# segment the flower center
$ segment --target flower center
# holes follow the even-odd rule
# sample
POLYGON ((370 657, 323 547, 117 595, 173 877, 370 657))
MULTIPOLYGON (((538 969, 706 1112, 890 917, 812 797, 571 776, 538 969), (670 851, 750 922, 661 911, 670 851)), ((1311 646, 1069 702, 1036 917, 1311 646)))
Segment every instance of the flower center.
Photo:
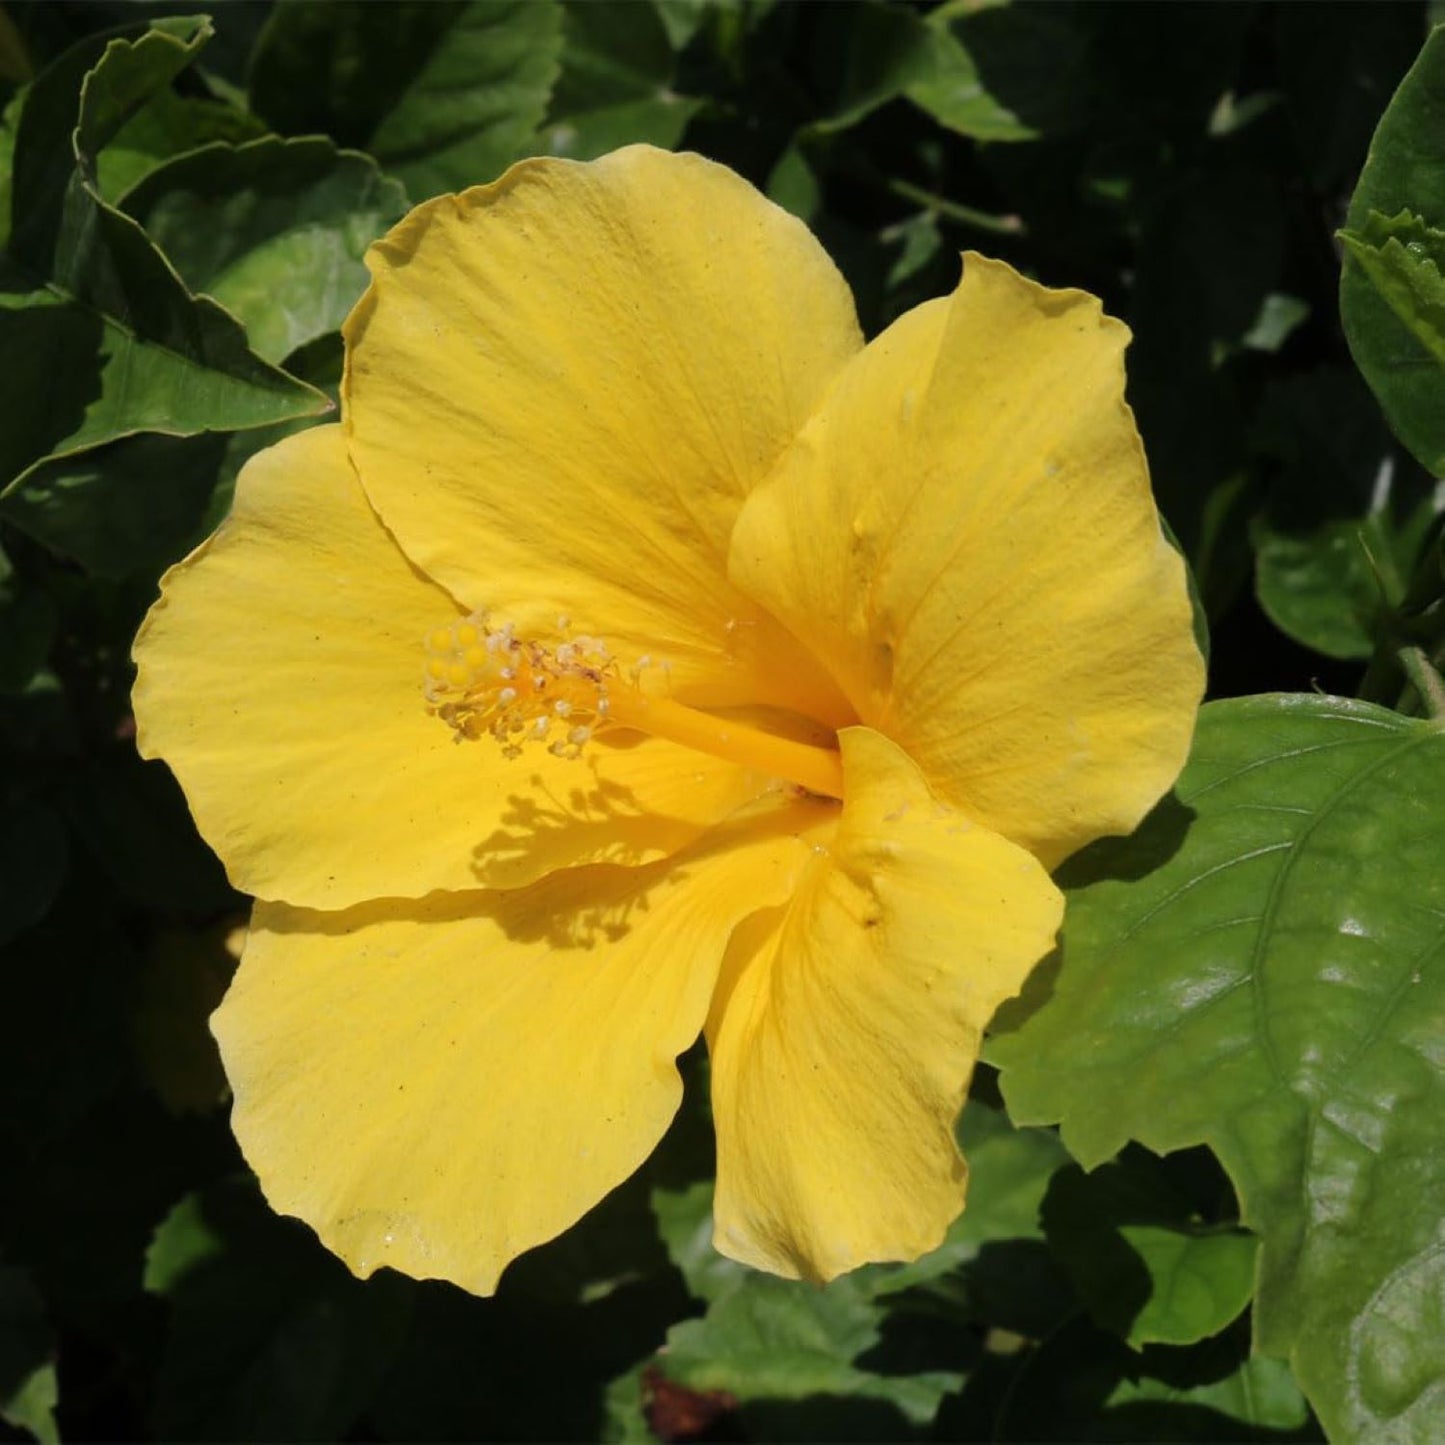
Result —
MULTIPOLYGON (((510 758, 520 755, 524 744, 541 744, 558 757, 577 758, 591 738, 609 730, 642 732, 791 781, 818 795, 842 798, 842 764, 837 750, 808 744, 644 692, 640 681, 651 660, 645 656, 625 670, 600 638, 579 635, 554 645, 517 637, 511 624, 493 628, 481 613, 428 633, 423 687, 429 711, 453 728, 459 740, 492 736, 510 758)), ((566 620, 559 618, 559 631, 566 632, 566 620)))

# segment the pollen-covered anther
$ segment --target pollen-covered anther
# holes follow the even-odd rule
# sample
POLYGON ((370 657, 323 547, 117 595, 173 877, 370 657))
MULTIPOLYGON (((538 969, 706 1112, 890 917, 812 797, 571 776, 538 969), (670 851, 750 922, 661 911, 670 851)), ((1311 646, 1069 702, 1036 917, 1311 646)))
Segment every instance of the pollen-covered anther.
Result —
POLYGON ((600 638, 575 637, 554 646, 516 636, 511 623, 494 628, 484 614, 477 613, 429 633, 425 641, 424 692, 428 709, 454 729, 458 740, 493 736, 509 756, 518 756, 524 743, 543 743, 557 756, 576 757, 609 710, 608 688, 617 682, 617 667, 600 638))
MULTIPOLYGON (((510 758, 519 756, 525 745, 540 743, 557 757, 575 759, 599 732, 632 732, 667 741, 796 784, 816 795, 840 799, 844 793, 839 749, 770 732, 735 717, 694 708, 673 697, 669 662, 644 654, 624 669, 600 639, 576 635, 554 643, 517 637, 511 624, 494 628, 484 614, 476 614, 427 634, 424 688, 428 710, 451 726, 458 740, 492 736, 510 758), (644 677, 654 666, 660 670, 660 686, 646 687, 644 677)), ((558 633, 563 632, 566 618, 558 618, 558 633)))

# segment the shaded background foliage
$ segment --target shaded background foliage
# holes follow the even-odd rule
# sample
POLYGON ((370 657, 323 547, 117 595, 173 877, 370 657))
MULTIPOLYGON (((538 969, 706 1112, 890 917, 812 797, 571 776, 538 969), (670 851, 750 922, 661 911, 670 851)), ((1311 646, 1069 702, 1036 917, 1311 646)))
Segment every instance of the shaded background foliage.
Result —
POLYGON ((646 0, 225 4, 209 23, 177 5, 7 3, 0 10, 0 358, 7 398, 0 434, 0 1021, 0 1159, 0 1435, 79 1438, 1264 1439, 1425 1438, 1442 1410, 1439 1244, 1439 1075, 1416 1069, 1438 1018, 1445 766, 1402 645, 1441 660, 1445 443, 1445 55, 1396 104, 1362 183, 1370 136, 1429 33, 1425 4, 1131 5, 646 0), (1222 701, 1208 711, 1187 777, 1136 838, 1073 861, 1066 942, 999 1030, 962 1130, 974 1173, 969 1209, 934 1256, 812 1288, 749 1274, 710 1253, 705 1059, 688 1056, 689 1101, 657 1156, 573 1231, 515 1264, 494 1301, 384 1273, 364 1284, 260 1200, 226 1128, 224 1081, 204 1023, 235 965, 245 914, 164 768, 135 756, 127 648, 161 573, 215 526, 244 458, 288 431, 333 415, 343 318, 364 284, 363 249, 415 200, 489 178, 525 153, 592 156, 632 140, 699 150, 731 165, 811 224, 851 281, 867 333, 955 283, 961 247, 993 252, 1047 283, 1091 289, 1134 328, 1129 385, 1165 515, 1193 569, 1212 640, 1211 697, 1295 691, 1291 705, 1222 701), (1344 936, 1383 940, 1350 986, 1394 1011, 1358 1015, 1317 988, 1344 936), (1234 965, 1244 1014, 1230 1025, 1204 983, 1234 965), (1197 886, 1251 852, 1288 859, 1197 886), (1347 1066, 1328 1084, 1314 1074, 1339 1035, 1347 1066), (1382 1173, 1343 1148, 1348 1123, 1382 1173), (1310 754, 1368 734, 1366 753, 1310 754))

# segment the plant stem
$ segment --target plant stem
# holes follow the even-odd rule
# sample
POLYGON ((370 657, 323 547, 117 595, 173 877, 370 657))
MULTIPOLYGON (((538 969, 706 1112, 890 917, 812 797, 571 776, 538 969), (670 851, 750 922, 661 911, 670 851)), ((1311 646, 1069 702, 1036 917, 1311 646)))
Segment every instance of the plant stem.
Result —
POLYGON ((889 190, 895 194, 960 223, 997 234, 1022 235, 1025 230, 1022 220, 1016 215, 995 215, 940 196, 900 178, 889 178, 887 185, 889 190))
POLYGON ((1445 682, 1422 648, 1412 645, 1400 649, 1398 655, 1403 670, 1424 704, 1428 716, 1434 720, 1445 722, 1445 682))

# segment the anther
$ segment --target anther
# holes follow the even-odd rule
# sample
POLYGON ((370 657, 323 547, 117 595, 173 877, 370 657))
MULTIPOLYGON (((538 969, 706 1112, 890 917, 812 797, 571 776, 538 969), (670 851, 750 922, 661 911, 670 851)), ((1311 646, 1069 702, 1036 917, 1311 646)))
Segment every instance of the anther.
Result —
MULTIPOLYGON (((688 706, 669 696, 670 665, 660 659, 664 685, 655 694, 642 687, 642 673, 656 665, 651 655, 641 655, 625 674, 600 638, 579 635, 554 645, 516 636, 512 623, 493 628, 480 612, 426 634, 423 689, 428 709, 452 728, 459 740, 492 736, 508 757, 519 757, 525 745, 541 741, 558 758, 575 759, 599 732, 617 729, 653 736, 801 786, 812 794, 842 797, 842 763, 836 748, 798 741, 688 706)), ((568 619, 558 618, 559 633, 568 619)))

